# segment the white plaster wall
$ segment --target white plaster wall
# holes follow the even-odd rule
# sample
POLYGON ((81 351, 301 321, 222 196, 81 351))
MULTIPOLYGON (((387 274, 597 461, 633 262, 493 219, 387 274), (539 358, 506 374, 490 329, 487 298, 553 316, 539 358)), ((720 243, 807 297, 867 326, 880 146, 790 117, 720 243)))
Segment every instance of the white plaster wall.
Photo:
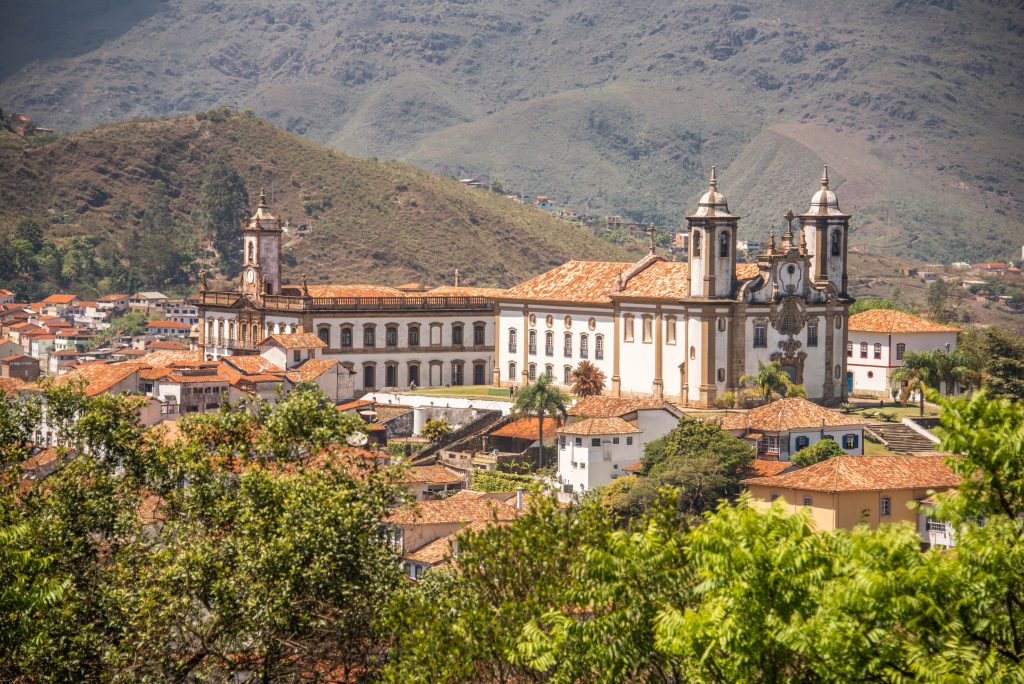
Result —
POLYGON ((573 493, 584 492, 609 483, 623 473, 624 467, 642 458, 642 447, 637 435, 581 436, 582 446, 576 446, 574 435, 566 435, 564 448, 559 435, 559 475, 561 479, 560 491, 567 484, 572 486, 573 493), (593 438, 602 441, 600 446, 591 446, 593 438), (632 437, 632 444, 627 444, 627 437, 632 437), (611 443, 617 437, 619 444, 611 443), (581 463, 587 466, 584 468, 578 467, 581 463), (573 461, 578 465, 573 467, 573 461))
POLYGON ((663 409, 655 410, 641 410, 637 412, 637 427, 641 430, 641 434, 637 436, 641 448, 649 442, 665 435, 677 427, 679 420, 675 415, 663 409))
POLYGON ((655 354, 655 345, 663 343, 657 339, 657 324, 653 317, 657 309, 652 305, 624 304, 621 309, 623 319, 620 323, 620 339, 619 344, 621 389, 625 393, 650 394, 653 390, 655 354), (625 336, 625 318, 628 314, 634 317, 634 333, 632 342, 627 342, 625 336), (644 316, 651 316, 651 342, 643 342, 644 316))
POLYGON ((701 368, 703 358, 701 340, 701 318, 692 316, 687 319, 687 331, 688 341, 686 347, 687 372, 688 380, 688 400, 695 402, 700 400, 701 368), (694 356, 689 353, 691 347, 697 352, 694 356))

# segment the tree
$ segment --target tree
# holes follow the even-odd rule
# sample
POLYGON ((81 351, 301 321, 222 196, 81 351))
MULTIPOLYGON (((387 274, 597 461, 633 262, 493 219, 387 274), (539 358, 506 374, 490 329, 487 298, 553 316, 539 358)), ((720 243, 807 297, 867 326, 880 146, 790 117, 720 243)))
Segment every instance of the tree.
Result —
POLYGON ((941 323, 948 322, 955 319, 957 306, 955 302, 951 304, 951 298, 952 292, 950 284, 944 280, 939 279, 932 282, 928 289, 927 296, 927 302, 931 316, 935 320, 941 323))
POLYGON ((15 227, 14 235, 14 239, 19 240, 23 240, 30 244, 34 253, 38 253, 42 248, 44 244, 44 236, 42 227, 35 220, 28 218, 22 218, 15 227))
POLYGON ((226 156, 221 155, 214 158, 208 166, 200 192, 197 218, 205 233, 209 235, 219 256, 221 268, 225 275, 233 277, 240 273, 241 262, 240 219, 249 208, 249 197, 242 179, 229 162, 226 156))
POLYGON ((788 374, 783 371, 779 362, 773 361, 765 364, 758 360, 758 373, 753 375, 745 375, 740 378, 741 384, 758 388, 761 399, 770 402, 775 395, 783 396, 791 382, 788 374))
POLYGON ((422 434, 431 442, 438 442, 452 433, 452 429, 448 422, 442 419, 427 420, 422 430, 422 434))
POLYGON ((982 339, 982 347, 984 359, 985 386, 993 395, 1013 399, 1024 400, 1024 339, 1002 328, 994 327, 986 330, 982 339))
POLYGON ((902 311, 908 313, 915 313, 909 308, 901 305, 895 302, 898 288, 895 288, 892 299, 873 298, 873 297, 860 298, 849 307, 849 314, 853 315, 864 311, 877 309, 896 310, 902 311))
POLYGON ((789 382, 786 387, 785 394, 786 398, 800 398, 807 399, 807 394, 804 385, 800 384, 796 384, 789 382))
POLYGON ((925 392, 928 387, 937 387, 935 368, 932 352, 923 352, 907 352, 904 357, 902 366, 893 370, 891 377, 892 386, 899 389, 899 398, 901 403, 906 403, 912 393, 919 393, 920 416, 924 415, 925 392))
POLYGON ((512 408, 512 415, 519 417, 529 416, 536 417, 538 421, 538 467, 543 468, 545 465, 543 451, 544 419, 546 416, 556 419, 564 419, 567 414, 567 407, 570 400, 562 391, 555 387, 550 377, 546 374, 542 374, 536 381, 521 388, 516 395, 515 403, 512 408))
POLYGON ((571 388, 573 393, 579 396, 596 396, 601 394, 603 390, 605 382, 605 375, 601 369, 591 362, 587 360, 583 360, 571 374, 572 383, 571 388))
POLYGON ((980 386, 981 370, 980 365, 975 356, 960 349, 950 351, 936 350, 930 354, 934 372, 934 382, 943 384, 946 395, 952 395, 959 386, 970 388, 980 386))
POLYGON ((813 444, 806 447, 798 451, 791 460, 797 467, 806 467, 837 456, 841 456, 846 454, 842 447, 834 440, 830 438, 823 438, 813 444))

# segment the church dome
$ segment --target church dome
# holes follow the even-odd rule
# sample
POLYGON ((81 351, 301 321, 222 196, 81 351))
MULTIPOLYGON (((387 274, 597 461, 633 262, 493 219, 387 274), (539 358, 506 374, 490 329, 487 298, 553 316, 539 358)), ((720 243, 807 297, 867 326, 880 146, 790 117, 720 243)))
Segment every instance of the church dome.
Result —
POLYGON ((699 199, 697 212, 692 217, 730 216, 726 198, 717 188, 716 167, 712 166, 708 191, 699 199))
POLYGON ((808 214, 819 215, 842 215, 838 203, 835 193, 829 189, 828 167, 824 165, 823 175, 821 181, 821 187, 812 197, 808 214))

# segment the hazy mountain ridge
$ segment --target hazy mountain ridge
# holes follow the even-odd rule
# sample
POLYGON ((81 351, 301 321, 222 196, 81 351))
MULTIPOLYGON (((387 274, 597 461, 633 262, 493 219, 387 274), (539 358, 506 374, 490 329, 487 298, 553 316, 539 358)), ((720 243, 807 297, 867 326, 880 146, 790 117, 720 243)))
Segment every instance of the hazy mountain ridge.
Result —
MULTIPOLYGON (((722 185, 749 235, 759 235, 791 205, 798 211, 814 188, 819 163, 826 161, 855 188, 839 188, 844 208, 855 212, 855 238, 875 249, 941 260, 997 258, 1024 240, 1021 91, 1024 71, 1024 23, 1019 2, 877 0, 865 3, 771 2, 614 3, 610 0, 500 4, 491 0, 328 3, 184 0, 151 3, 138 0, 126 8, 93 2, 93 21, 108 14, 119 27, 129 10, 140 17, 130 27, 81 54, 27 64, 0 84, 0 100, 56 127, 71 128, 133 116, 195 111, 219 104, 248 107, 293 131, 359 154, 406 159, 433 171, 487 174, 515 189, 545 193, 571 205, 677 225, 699 195, 710 164, 719 165, 722 185)), ((66 28, 54 38, 75 43, 75 31, 66 28)))

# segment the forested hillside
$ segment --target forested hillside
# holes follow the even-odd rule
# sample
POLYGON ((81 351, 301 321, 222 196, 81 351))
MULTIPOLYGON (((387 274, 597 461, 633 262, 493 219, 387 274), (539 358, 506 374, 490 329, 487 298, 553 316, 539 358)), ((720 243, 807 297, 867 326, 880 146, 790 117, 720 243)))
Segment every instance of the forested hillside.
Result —
POLYGON ((442 175, 478 175, 516 190, 551 196, 564 205, 676 225, 701 193, 709 166, 717 164, 723 188, 743 222, 743 237, 763 236, 788 208, 804 209, 824 161, 832 167, 844 209, 854 212, 855 241, 870 250, 931 261, 1004 259, 1017 254, 1024 237, 1021 127, 1024 62, 1024 20, 1016 0, 872 0, 856 3, 762 0, 728 3, 706 0, 624 3, 611 0, 527 0, 513 4, 487 0, 355 0, 349 2, 266 0, 128 0, 19 0, 7 3, 5 40, 0 42, 0 102, 57 129, 76 129, 134 117, 196 112, 222 105, 251 110, 287 129, 351 153, 406 160, 442 175))

